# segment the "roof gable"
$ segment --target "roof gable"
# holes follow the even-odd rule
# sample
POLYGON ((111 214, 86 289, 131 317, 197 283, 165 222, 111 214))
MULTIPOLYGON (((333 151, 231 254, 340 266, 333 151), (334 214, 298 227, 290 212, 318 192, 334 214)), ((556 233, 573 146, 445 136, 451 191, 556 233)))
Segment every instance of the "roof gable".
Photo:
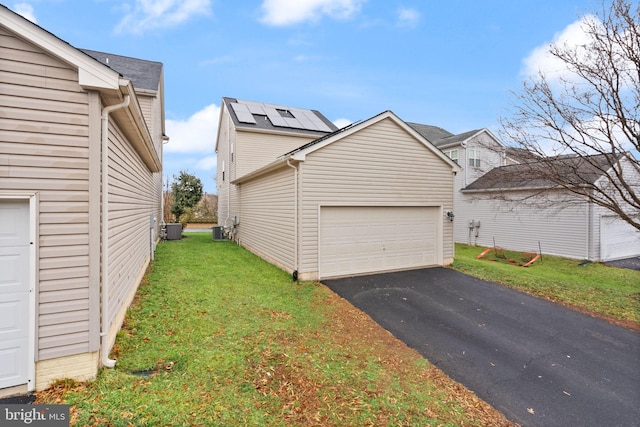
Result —
POLYGON ((420 133, 403 121, 391 111, 387 110, 367 120, 355 123, 302 146, 297 149, 283 155, 282 157, 291 157, 296 160, 303 161, 306 155, 311 153, 350 135, 360 131, 374 124, 386 119, 392 120, 406 132, 431 151, 438 157, 454 168, 457 172, 461 168, 456 163, 438 149, 420 133))
POLYGON ((54 56, 78 69, 79 77, 79 84, 86 89, 97 89, 117 91, 120 85, 120 77, 119 73, 105 66, 48 31, 12 11, 5 6, 0 4, 0 24, 19 37, 39 46, 54 56))

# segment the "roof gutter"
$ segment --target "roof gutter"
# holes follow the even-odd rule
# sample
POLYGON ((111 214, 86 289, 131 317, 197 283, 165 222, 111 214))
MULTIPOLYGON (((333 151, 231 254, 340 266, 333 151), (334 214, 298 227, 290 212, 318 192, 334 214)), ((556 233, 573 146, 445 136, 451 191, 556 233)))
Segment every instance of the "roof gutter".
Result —
POLYGON ((298 277, 299 263, 298 238, 298 170, 299 172, 298 166, 291 163, 291 159, 287 159, 286 165, 294 169, 294 263, 293 280, 297 281, 298 277))
POLYGON ((109 170, 108 159, 108 150, 109 114, 114 111, 119 109, 128 107, 130 100, 130 95, 124 95, 124 99, 121 103, 105 107, 102 111, 101 120, 102 129, 101 140, 102 161, 101 168, 102 183, 101 196, 101 228, 102 264, 101 268, 102 274, 101 299, 101 361, 102 365, 109 368, 113 368, 117 361, 109 358, 110 347, 109 342, 109 330, 110 326, 109 317, 109 256, 108 233, 108 215, 109 211, 108 206, 108 174, 109 170))

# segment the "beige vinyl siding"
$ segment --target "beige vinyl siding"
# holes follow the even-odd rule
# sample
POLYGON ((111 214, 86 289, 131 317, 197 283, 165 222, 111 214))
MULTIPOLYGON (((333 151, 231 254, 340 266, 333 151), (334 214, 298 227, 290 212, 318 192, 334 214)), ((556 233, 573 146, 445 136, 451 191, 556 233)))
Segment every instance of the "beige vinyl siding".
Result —
MULTIPOLYGON (((385 119, 309 154, 301 165, 300 191, 302 195, 301 228, 303 246, 301 252, 300 273, 316 272, 318 268, 318 214, 320 205, 442 206, 444 212, 453 209, 453 172, 450 166, 390 119, 385 119)), ((451 222, 443 218, 443 256, 445 260, 453 257, 453 232, 451 222)))
POLYGON ((96 342, 89 337, 98 333, 95 322, 90 320, 89 255, 89 124, 90 119, 89 96, 79 86, 77 72, 64 63, 58 61, 42 51, 5 31, 0 29, 0 191, 39 192, 38 217, 38 306, 36 358, 41 360, 95 350, 92 346, 96 342))
POLYGON ((230 144, 232 143, 230 139, 235 132, 230 132, 231 120, 223 103, 219 128, 219 137, 217 147, 217 166, 216 179, 218 198, 218 224, 226 226, 225 221, 230 216, 229 208, 230 186, 230 174, 234 167, 230 162, 230 144), (223 163, 224 165, 224 180, 223 177, 223 163))
POLYGON ((543 253, 578 259, 583 259, 589 257, 589 208, 587 203, 567 205, 561 194, 556 195, 557 203, 548 208, 538 208, 488 199, 491 193, 463 195, 459 212, 465 212, 465 215, 460 215, 461 227, 456 229, 456 241, 490 247, 495 244, 504 248, 521 251, 538 251, 539 243, 543 253), (471 220, 480 221, 477 238, 474 230, 470 236, 468 224, 471 220))
POLYGON ((267 176, 246 182, 242 184, 239 191, 242 213, 239 219, 239 233, 240 243, 252 251, 278 266, 288 271, 293 271, 295 264, 295 229, 294 170, 290 168, 282 168, 267 176))
POLYGON ((139 278, 146 268, 150 257, 150 216, 157 212, 159 201, 155 198, 157 182, 138 155, 125 138, 116 124, 112 123, 109 130, 109 218, 108 233, 109 255, 109 322, 117 321, 116 316, 123 305, 129 304, 128 300, 137 287, 139 278))
MULTIPOLYGON (((156 95, 138 94, 139 103, 148 129, 151 133, 155 149, 159 158, 162 159, 163 153, 163 139, 162 120, 160 95, 159 90, 156 95)), ((153 192, 152 196, 154 200, 162 200, 163 183, 162 182, 162 172, 154 173, 153 182, 153 192)), ((154 213, 157 219, 155 232, 157 237, 161 226, 162 214, 162 207, 160 204, 154 213)))
POLYGON ((297 148, 315 139, 314 137, 252 132, 239 130, 237 134, 235 151, 236 155, 235 175, 233 179, 242 177, 248 173, 254 171, 271 163, 284 154, 297 148))

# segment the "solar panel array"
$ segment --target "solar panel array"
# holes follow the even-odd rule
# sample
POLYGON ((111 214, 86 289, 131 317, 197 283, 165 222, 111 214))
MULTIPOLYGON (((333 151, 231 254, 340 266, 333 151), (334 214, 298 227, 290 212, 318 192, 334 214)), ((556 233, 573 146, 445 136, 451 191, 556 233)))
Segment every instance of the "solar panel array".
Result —
POLYGON ((240 122, 250 124, 256 124, 257 122, 254 115, 266 116, 274 127, 278 127, 328 132, 333 130, 325 123, 311 110, 278 106, 278 105, 259 103, 248 101, 239 101, 231 102, 230 105, 240 122))

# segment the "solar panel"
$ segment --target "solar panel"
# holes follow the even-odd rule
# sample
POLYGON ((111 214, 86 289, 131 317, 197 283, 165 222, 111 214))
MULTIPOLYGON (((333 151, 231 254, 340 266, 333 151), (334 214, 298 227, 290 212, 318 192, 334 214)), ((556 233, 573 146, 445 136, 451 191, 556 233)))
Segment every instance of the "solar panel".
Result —
POLYGON ((247 105, 238 103, 230 103, 231 106, 240 122, 245 123, 255 124, 256 122, 247 105))
POLYGON ((309 110, 303 110, 304 115, 311 121, 318 131, 319 130, 324 131, 331 132, 331 129, 313 112, 309 110))
POLYGON ((271 107, 265 107, 264 109, 267 115, 273 126, 284 127, 289 127, 287 123, 284 119, 276 109, 271 107))
POLYGON ((239 121, 245 123, 256 123, 256 119, 252 115, 266 115, 272 126, 294 129, 300 129, 316 131, 330 132, 333 130, 311 110, 285 107, 273 104, 269 104, 247 101, 237 100, 237 102, 230 103, 239 121), (277 110, 283 110, 290 114, 285 117, 277 110))

